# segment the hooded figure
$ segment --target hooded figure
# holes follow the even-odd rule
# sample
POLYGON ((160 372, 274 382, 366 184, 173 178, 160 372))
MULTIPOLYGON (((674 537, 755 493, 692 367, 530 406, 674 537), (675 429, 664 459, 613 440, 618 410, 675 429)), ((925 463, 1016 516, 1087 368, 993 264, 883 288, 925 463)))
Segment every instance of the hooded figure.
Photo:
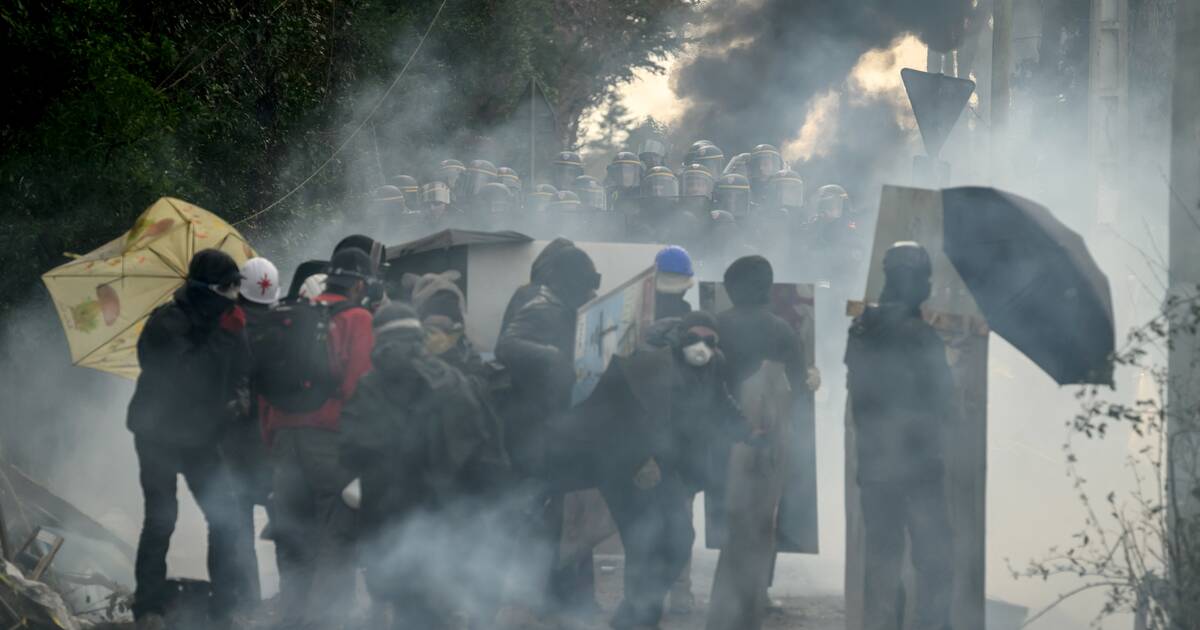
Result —
POLYGON ((518 288, 514 293, 506 307, 501 323, 501 332, 505 329, 519 310, 536 296, 549 275, 549 263, 556 254, 563 249, 574 244, 571 240, 561 237, 557 237, 549 242, 533 261, 530 274, 530 282, 518 288))
POLYGON ((236 262, 226 253, 208 248, 196 253, 190 262, 186 283, 175 292, 173 300, 153 310, 136 344, 141 369, 128 410, 127 425, 134 436, 145 510, 135 565, 136 589, 133 610, 139 628, 163 628, 163 616, 169 595, 166 558, 178 511, 177 478, 182 474, 208 522, 208 569, 213 591, 211 616, 218 622, 227 621, 244 587, 236 560, 236 507, 233 491, 223 473, 219 444, 239 417, 239 391, 244 389, 248 359, 244 332, 245 316, 236 304, 241 276, 236 262))
POLYGON ((763 361, 770 360, 783 364, 795 392, 803 390, 800 384, 806 384, 810 390, 815 390, 819 380, 814 368, 808 369, 801 339, 786 321, 771 312, 771 291, 774 280, 771 264, 764 257, 753 255, 740 258, 730 265, 724 276, 724 286, 734 306, 718 315, 718 328, 727 362, 730 389, 735 393, 743 382, 758 371, 763 361))
POLYGON ((610 625, 615 628, 657 627, 663 613, 664 599, 689 560, 694 534, 689 503, 697 491, 712 487, 707 464, 710 455, 750 436, 750 430, 726 388, 715 318, 706 312, 693 312, 681 317, 665 346, 640 351, 627 358, 616 357, 590 397, 573 410, 564 423, 553 428, 550 468, 556 470, 558 480, 576 487, 598 486, 619 529, 626 554, 624 597, 610 625))
POLYGON ((476 500, 483 497, 504 469, 504 458, 495 448, 497 437, 483 420, 480 403, 466 378, 457 370, 427 352, 425 332, 415 310, 404 304, 385 305, 374 317, 375 344, 371 354, 373 370, 363 378, 344 411, 340 447, 341 463, 361 482, 360 538, 367 551, 366 577, 372 596, 393 604, 398 627, 442 628, 448 616, 464 603, 446 595, 446 584, 426 578, 464 565, 463 559, 445 557, 465 552, 472 542, 462 538, 470 519, 478 517, 476 500), (436 548, 438 553, 421 552, 426 546, 436 548), (411 535, 411 531, 423 531, 425 536, 411 535))
POLYGON ((544 276, 535 264, 535 271, 540 277, 537 294, 519 309, 502 331, 496 347, 496 356, 511 372, 515 397, 519 402, 509 415, 509 435, 516 465, 534 465, 541 446, 537 444, 540 429, 551 415, 567 410, 574 381, 573 355, 577 309, 593 297, 601 279, 588 254, 568 243, 543 260, 544 276))
POLYGON ((461 372, 471 381, 480 396, 487 396, 490 372, 474 345, 465 333, 466 299, 457 283, 461 275, 456 269, 438 274, 432 273, 423 275, 405 274, 402 282, 411 293, 411 301, 423 326, 426 337, 425 345, 430 354, 444 361, 461 372))
POLYGON ((916 576, 916 628, 948 628, 953 577, 950 550, 953 534, 948 519, 943 486, 944 428, 956 417, 954 384, 941 337, 921 316, 920 306, 931 294, 931 263, 927 252, 915 242, 900 242, 892 246, 884 256, 885 283, 879 305, 871 305, 851 325, 846 356, 849 396, 852 413, 865 537, 864 629, 894 628, 903 611, 898 609, 901 568, 907 539, 916 576))
MULTIPOLYGON (((545 461, 550 454, 547 427, 552 418, 566 412, 570 405, 570 392, 575 381, 573 361, 577 310, 594 295, 601 282, 590 256, 573 245, 566 244, 543 260, 545 273, 536 295, 520 308, 503 330, 496 346, 496 357, 509 371, 512 384, 511 393, 504 410, 506 442, 515 470, 524 475, 535 477, 549 485, 557 472, 546 468, 545 461)), ((551 549, 555 558, 548 569, 547 587, 553 604, 568 609, 597 608, 594 598, 594 574, 590 554, 555 571, 563 521, 562 493, 551 493, 539 541, 551 549)), ((541 274, 535 264, 535 274, 541 274)))

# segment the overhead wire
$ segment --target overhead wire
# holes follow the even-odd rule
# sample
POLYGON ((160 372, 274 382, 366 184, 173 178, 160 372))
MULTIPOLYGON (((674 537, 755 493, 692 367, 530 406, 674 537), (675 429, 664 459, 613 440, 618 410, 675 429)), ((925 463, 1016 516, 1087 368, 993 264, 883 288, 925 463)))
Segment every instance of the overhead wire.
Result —
POLYGON ((367 115, 348 137, 341 143, 327 159, 323 162, 307 177, 277 200, 257 211, 231 224, 237 226, 256 218, 274 208, 297 192, 305 186, 329 165, 370 122, 405 75, 422 48, 427 38, 434 28, 448 0, 442 0, 432 18, 413 51, 395 78, 380 97, 367 115))

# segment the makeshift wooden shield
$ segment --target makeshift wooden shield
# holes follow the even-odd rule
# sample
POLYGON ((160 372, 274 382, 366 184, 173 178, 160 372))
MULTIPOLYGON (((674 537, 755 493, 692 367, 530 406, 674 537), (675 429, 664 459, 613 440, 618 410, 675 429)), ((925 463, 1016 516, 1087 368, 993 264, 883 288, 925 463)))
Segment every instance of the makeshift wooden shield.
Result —
POLYGON ((572 404, 578 404, 589 396, 615 356, 629 356, 640 345, 644 333, 654 321, 655 305, 655 269, 652 265, 614 290, 592 300, 579 308, 576 326, 576 340, 573 358, 576 376, 576 384, 572 392, 572 404))
MULTIPOLYGON (((781 476, 782 494, 778 501, 776 532, 777 552, 818 554, 818 530, 815 427, 815 403, 813 395, 801 384, 792 384, 792 388, 801 388, 796 397, 799 402, 792 410, 787 422, 779 425, 779 432, 773 441, 779 443, 781 459, 787 463, 773 473, 781 476)), ((815 339, 814 286, 806 284, 777 284, 772 287, 771 311, 790 324, 802 341, 808 366, 815 365, 814 346, 815 339)), ((705 502, 706 526, 706 546, 711 549, 722 549, 728 530, 727 499, 723 488, 706 491, 705 502)), ((702 310, 715 313, 728 309, 732 305, 721 283, 703 282, 700 286, 700 302, 702 310)))
MULTIPOLYGON (((947 358, 955 379, 960 417, 947 428, 945 462, 945 488, 950 523, 955 536, 946 545, 953 555, 954 579, 951 626, 957 628, 984 628, 985 527, 986 489, 986 421, 988 328, 971 295, 944 252, 941 195, 940 191, 884 186, 864 302, 877 301, 883 287, 882 258, 887 249, 896 241, 915 241, 927 248, 933 264, 932 295, 924 306, 924 316, 941 335, 947 346, 947 358)), ((864 545, 863 519, 858 487, 854 423, 849 403, 846 409, 846 566, 845 581, 847 630, 859 630, 863 627, 864 545)), ((897 584, 897 594, 905 600, 904 630, 913 627, 916 588, 910 562, 906 558, 903 585, 897 584)), ((846 313, 852 316, 862 312, 863 302, 851 302, 846 313)))

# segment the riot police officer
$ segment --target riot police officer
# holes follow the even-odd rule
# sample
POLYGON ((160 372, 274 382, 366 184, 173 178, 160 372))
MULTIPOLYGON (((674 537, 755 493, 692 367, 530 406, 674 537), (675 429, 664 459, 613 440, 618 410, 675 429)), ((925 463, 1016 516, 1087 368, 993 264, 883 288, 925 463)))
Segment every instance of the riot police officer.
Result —
POLYGON ((445 183, 450 191, 456 190, 457 184, 460 177, 466 170, 462 162, 455 159, 447 159, 440 162, 435 174, 434 179, 445 183))
POLYGON ((486 160, 473 160, 465 171, 464 175, 460 180, 460 202, 469 206, 485 186, 497 180, 497 169, 492 163, 486 160))
POLYGON ((596 178, 582 174, 573 181, 572 189, 580 199, 581 205, 585 210, 602 211, 607 211, 607 201, 605 191, 603 187, 596 178))
POLYGON ((698 163, 687 165, 681 176, 681 195, 677 208, 664 235, 668 241, 680 242, 695 247, 703 231, 703 226, 707 224, 712 206, 712 198, 716 182, 708 168, 698 163))
POLYGON ((512 224, 513 216, 513 196, 507 187, 498 182, 493 182, 484 185, 476 197, 475 208, 478 214, 476 218, 478 223, 483 229, 494 230, 508 229, 512 224))
POLYGON ((522 196, 522 183, 521 179, 514 169, 507 167, 499 167, 497 170, 497 181, 507 187, 512 195, 514 200, 519 202, 522 196))
POLYGON ((721 149, 708 140, 699 140, 694 143, 685 156, 683 164, 685 168, 693 164, 698 164, 706 168, 714 178, 721 176, 724 165, 724 155, 721 149))
POLYGON ((635 191, 640 185, 643 173, 643 164, 636 155, 630 152, 618 152, 607 168, 607 187, 619 192, 635 191))
POLYGON ((639 144, 637 151, 638 157, 647 172, 656 167, 665 166, 665 159, 667 151, 667 145, 665 140, 661 136, 654 134, 643 138, 639 144))
POLYGON ((571 189, 577 177, 584 175, 584 170, 581 157, 577 152, 569 151, 559 153, 552 166, 552 182, 556 189, 561 191, 571 189))
POLYGON ((549 212, 551 205, 557 201, 558 191, 554 186, 547 184, 537 184, 530 191, 525 200, 525 206, 520 223, 521 229, 536 237, 547 237, 552 236, 549 212))
POLYGON ((535 215, 543 213, 547 211, 549 206, 557 197, 558 190, 553 186, 548 184, 537 184, 530 192, 527 198, 525 207, 530 214, 535 215))
POLYGON ((421 200, 420 187, 417 180, 413 177, 408 175, 401 174, 393 176, 389 180, 390 184, 400 189, 405 198, 406 207, 411 211, 418 210, 421 206, 421 200))
POLYGON ((775 146, 768 144, 760 144, 755 147, 751 154, 749 166, 750 173, 749 177, 754 197, 759 204, 764 202, 766 195, 767 185, 771 177, 784 168, 784 163, 781 155, 775 146))
POLYGON ((723 176, 717 183, 714 197, 715 209, 727 212, 734 217, 744 217, 749 213, 751 188, 750 183, 745 176, 734 173, 723 176))
POLYGON ((422 198, 423 210, 429 222, 438 228, 445 227, 452 219, 451 195, 449 186, 445 181, 435 180, 425 184, 422 189, 422 198))
POLYGON ((642 197, 649 199, 676 199, 679 195, 679 184, 678 179, 670 169, 664 166, 658 166, 650 169, 642 181, 642 197))

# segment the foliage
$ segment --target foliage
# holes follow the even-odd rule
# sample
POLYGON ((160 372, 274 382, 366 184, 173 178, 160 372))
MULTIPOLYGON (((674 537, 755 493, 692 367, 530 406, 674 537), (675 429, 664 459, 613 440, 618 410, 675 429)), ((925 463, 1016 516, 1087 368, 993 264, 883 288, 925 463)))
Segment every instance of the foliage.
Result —
POLYGON ((1056 548, 1013 576, 1047 580, 1058 575, 1072 575, 1084 580, 1084 585, 1060 597, 1051 607, 1078 593, 1093 589, 1105 589, 1106 599, 1100 617, 1122 612, 1135 612, 1146 630, 1174 630, 1193 627, 1200 613, 1200 494, 1200 409, 1170 405, 1167 390, 1187 386, 1200 372, 1194 358, 1181 364, 1176 357, 1168 367, 1167 354, 1179 343, 1194 344, 1200 321, 1200 300, 1171 297, 1159 315, 1129 334, 1126 346, 1113 357, 1116 365, 1140 372, 1145 386, 1130 400, 1115 399, 1112 391, 1095 386, 1079 391, 1080 411, 1069 423, 1073 437, 1103 438, 1114 423, 1127 424, 1144 445, 1125 462, 1135 485, 1127 497, 1109 490, 1101 499, 1093 495, 1077 467, 1078 459, 1071 439, 1065 445, 1069 474, 1087 515, 1083 528, 1064 551, 1056 548))
MULTIPOLYGON (((442 0, 163 0, 136 4, 119 0, 18 0, 0 5, 0 78, 9 89, 0 109, 0 221, 0 247, 7 272, 0 282, 0 314, 24 299, 40 274, 61 261, 63 251, 85 252, 125 230, 134 216, 160 195, 179 195, 235 221, 277 200, 316 171, 359 126, 413 52, 442 0)), ((329 215, 400 171, 420 173, 430 159, 482 150, 522 105, 529 79, 537 77, 557 112, 561 144, 574 146, 581 116, 639 70, 661 71, 661 61, 684 42, 683 30, 696 0, 447 0, 441 17, 401 83, 358 135, 295 196, 249 227, 251 235, 329 215)))

